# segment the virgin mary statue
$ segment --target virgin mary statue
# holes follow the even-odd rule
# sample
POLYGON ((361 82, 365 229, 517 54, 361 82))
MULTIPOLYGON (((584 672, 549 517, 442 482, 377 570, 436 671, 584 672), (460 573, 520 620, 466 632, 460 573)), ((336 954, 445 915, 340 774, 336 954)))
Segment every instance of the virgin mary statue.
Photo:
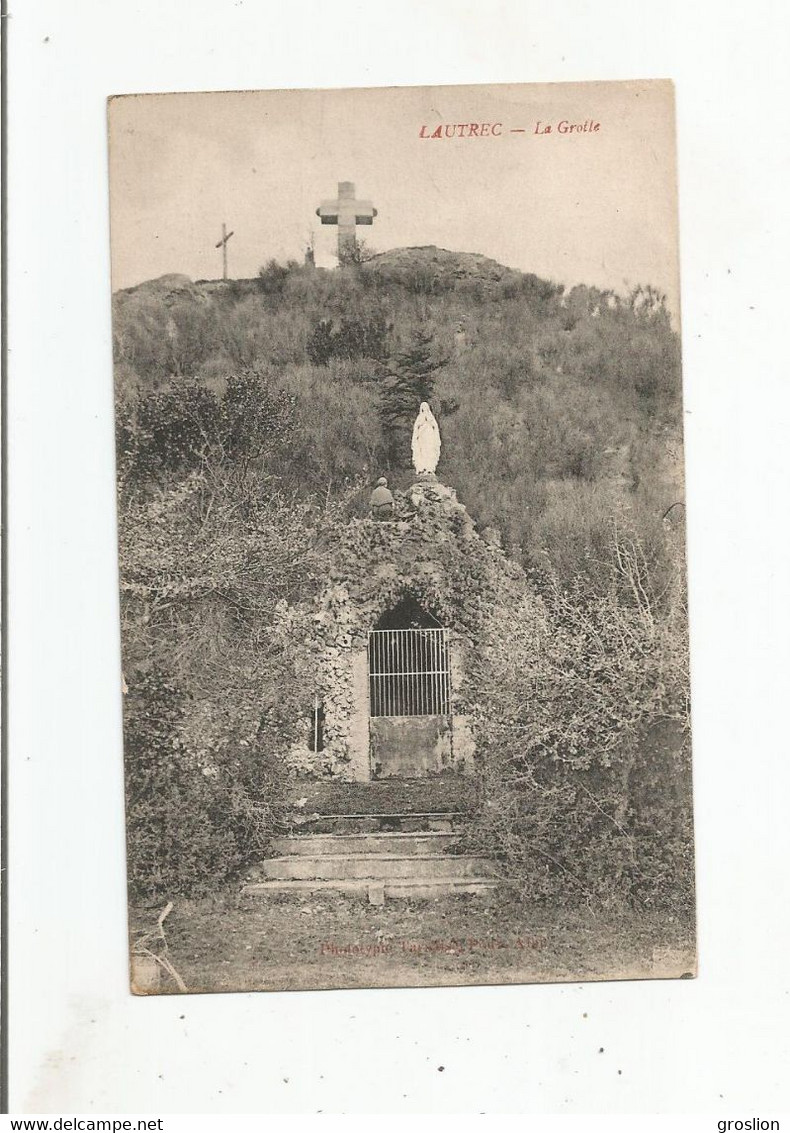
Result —
POLYGON ((412 439, 412 458, 415 469, 418 474, 435 473, 440 456, 441 442, 438 424, 427 402, 422 402, 413 428, 412 439))

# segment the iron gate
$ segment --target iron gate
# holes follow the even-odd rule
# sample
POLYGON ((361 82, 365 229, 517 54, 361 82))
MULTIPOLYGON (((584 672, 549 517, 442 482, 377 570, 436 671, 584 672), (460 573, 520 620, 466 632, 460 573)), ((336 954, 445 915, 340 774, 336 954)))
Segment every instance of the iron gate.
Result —
POLYGON ((444 628, 412 628, 406 629, 370 631, 368 646, 369 680, 370 717, 407 716, 449 716, 451 697, 449 655, 447 632, 444 628))

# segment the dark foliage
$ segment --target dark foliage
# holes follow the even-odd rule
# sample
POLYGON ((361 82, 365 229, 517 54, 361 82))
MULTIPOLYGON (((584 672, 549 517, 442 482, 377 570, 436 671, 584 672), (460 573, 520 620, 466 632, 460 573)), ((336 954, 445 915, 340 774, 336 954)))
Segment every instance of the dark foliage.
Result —
POLYGON ((258 282, 261 293, 270 298, 276 300, 283 296, 289 276, 298 266, 295 261, 291 261, 286 265, 281 265, 275 259, 271 259, 259 270, 258 282))
POLYGON ((408 465, 410 458, 410 440, 413 424, 421 402, 433 400, 437 372, 445 363, 435 356, 433 336, 423 329, 418 329, 408 347, 396 356, 387 375, 381 384, 380 399, 380 409, 382 428, 389 464, 396 468, 408 465))
POLYGON ((182 380, 161 391, 154 392, 142 397, 134 404, 126 403, 119 414, 118 439, 119 458, 123 466, 133 469, 134 478, 142 483, 160 473, 175 472, 195 467, 199 462, 201 452, 216 432, 220 404, 214 393, 195 381, 182 380))
POLYGON ((276 828, 276 812, 283 788, 276 773, 261 774, 266 759, 262 751, 255 752, 259 766, 253 787, 250 763, 240 752, 222 766, 212 764, 201 767, 191 758, 180 736, 184 716, 183 697, 159 668, 135 673, 133 691, 127 701, 125 719, 128 875, 131 896, 136 900, 158 900, 175 895, 197 897, 213 892, 238 872, 249 859, 262 851, 276 828), (265 794, 261 798, 261 781, 266 783, 265 794))
POLYGON ((351 360, 366 358, 382 362, 388 354, 388 340, 391 329, 383 313, 377 312, 366 318, 343 317, 337 327, 332 319, 322 319, 317 322, 307 345, 307 354, 313 364, 324 366, 333 358, 351 360))
POLYGON ((193 472, 209 461, 222 459, 242 473, 252 465, 261 471, 268 457, 276 457, 292 441, 295 428, 294 397, 271 385, 263 375, 253 370, 247 370, 227 378, 224 390, 218 394, 193 380, 176 380, 166 390, 143 394, 119 404, 117 418, 117 445, 119 464, 130 484, 143 491, 153 483, 162 483, 167 474, 193 472))

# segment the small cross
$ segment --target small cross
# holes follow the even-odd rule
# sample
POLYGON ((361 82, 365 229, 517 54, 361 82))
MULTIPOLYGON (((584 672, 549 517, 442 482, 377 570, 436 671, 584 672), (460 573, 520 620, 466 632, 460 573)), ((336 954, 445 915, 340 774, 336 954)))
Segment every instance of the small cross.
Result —
POLYGON ((355 225, 371 225, 378 212, 369 200, 355 200, 355 183, 341 181, 338 185, 338 195, 336 200, 324 200, 316 211, 316 215, 321 219, 323 225, 338 225, 338 256, 341 262, 345 254, 352 253, 356 245, 355 225))
POLYGON ((223 222, 222 229, 222 238, 215 246, 216 249, 222 248, 223 264, 223 280, 227 280, 227 243, 234 233, 232 232, 226 232, 226 226, 223 222))

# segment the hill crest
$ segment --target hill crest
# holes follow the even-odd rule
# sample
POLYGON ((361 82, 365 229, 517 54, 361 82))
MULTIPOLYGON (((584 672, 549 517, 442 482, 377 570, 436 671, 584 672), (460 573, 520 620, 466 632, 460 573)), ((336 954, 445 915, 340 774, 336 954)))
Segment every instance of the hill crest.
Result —
MULTIPOLYGON (((520 280, 529 274, 506 266, 491 258, 479 253, 447 250, 434 245, 398 247, 374 254, 360 265, 360 270, 373 273, 398 283, 407 278, 421 277, 424 282, 432 282, 443 289, 450 289, 457 283, 479 282, 484 285, 520 280)), ((193 280, 183 273, 167 273, 161 276, 115 291, 118 295, 149 294, 165 299, 169 296, 191 296, 196 298, 226 285, 247 290, 259 286, 258 278, 193 280)), ((315 268, 316 273, 334 273, 337 269, 315 268)))

